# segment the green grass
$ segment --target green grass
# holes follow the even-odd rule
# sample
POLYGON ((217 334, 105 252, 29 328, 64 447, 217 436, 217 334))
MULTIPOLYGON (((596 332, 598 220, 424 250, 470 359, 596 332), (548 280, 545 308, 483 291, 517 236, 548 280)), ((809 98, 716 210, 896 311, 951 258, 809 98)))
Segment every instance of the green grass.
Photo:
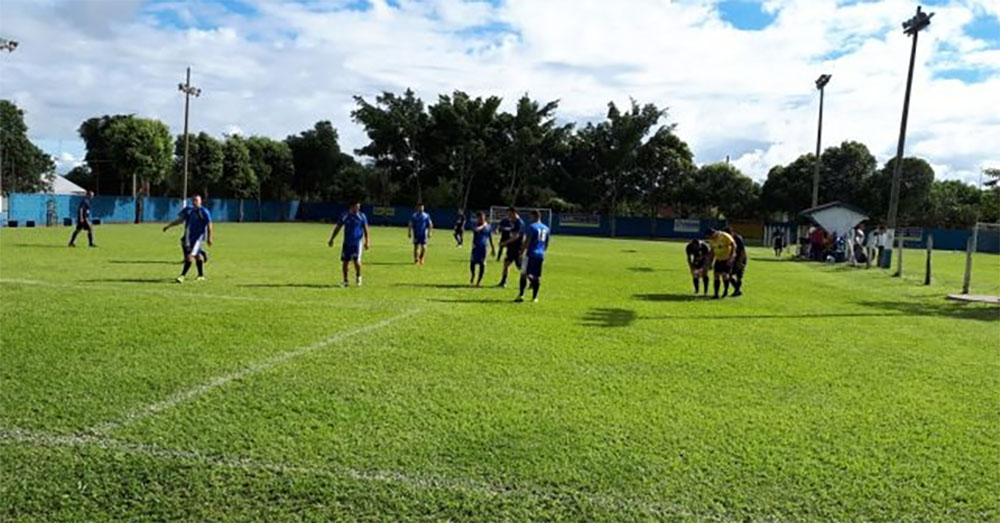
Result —
MULTIPOLYGON (((513 304, 514 290, 466 288, 468 250, 456 250, 444 230, 434 240, 426 267, 412 267, 404 230, 376 228, 363 288, 336 289, 339 248, 325 248, 329 227, 309 224, 219 224, 207 282, 169 283, 178 270, 177 233, 161 234, 156 225, 98 227, 98 249, 64 248, 69 229, 3 230, 0 236, 0 520, 210 519, 567 519, 996 520, 1000 518, 1000 317, 997 307, 953 304, 942 297, 960 289, 964 255, 938 252, 934 286, 922 286, 922 254, 907 251, 905 278, 890 278, 886 272, 777 260, 765 249, 752 249, 743 298, 720 301, 693 299, 680 243, 554 237, 539 304, 513 304)), ((1000 295, 1000 256, 977 255, 973 292, 1000 295)), ((500 264, 489 264, 486 283, 496 283, 500 264)))

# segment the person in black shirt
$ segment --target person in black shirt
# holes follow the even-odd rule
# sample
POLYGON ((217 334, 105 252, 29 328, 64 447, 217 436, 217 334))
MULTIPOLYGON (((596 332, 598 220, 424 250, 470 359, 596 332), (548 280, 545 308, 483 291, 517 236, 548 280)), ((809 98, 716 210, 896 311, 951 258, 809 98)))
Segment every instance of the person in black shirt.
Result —
POLYGON ((75 241, 81 230, 87 230, 88 243, 90 247, 96 247, 93 237, 91 221, 91 216, 90 201, 93 195, 92 191, 87 191, 85 196, 78 206, 76 218, 76 228, 72 235, 68 247, 75 247, 75 241))
POLYGON ((727 227, 726 230, 733 238, 736 244, 735 257, 730 277, 735 290, 731 297, 736 297, 741 296, 742 281, 747 263, 748 259, 745 244, 743 237, 734 231, 732 227, 727 227))
POLYGON ((504 262, 502 273, 502 278, 497 287, 506 287, 510 264, 521 270, 523 240, 526 227, 525 222, 520 217, 514 207, 508 208, 508 218, 511 223, 511 228, 507 240, 500 243, 501 248, 506 248, 507 253, 504 262))
POLYGON ((496 260, 500 261, 504 251, 504 245, 510 238, 513 227, 513 222, 506 216, 500 220, 498 227, 500 234, 500 246, 497 250, 496 256, 496 260))
POLYGON ((460 210, 457 214, 454 225, 454 229, 453 236, 457 244, 456 247, 462 247, 464 238, 463 238, 466 219, 463 211, 460 210))
POLYGON ((709 278, 708 274, 712 264, 713 256, 712 251, 708 244, 697 239, 694 239, 686 245, 686 252, 687 260, 691 273, 694 286, 695 295, 699 294, 699 279, 703 284, 703 291, 706 296, 709 288, 709 278))

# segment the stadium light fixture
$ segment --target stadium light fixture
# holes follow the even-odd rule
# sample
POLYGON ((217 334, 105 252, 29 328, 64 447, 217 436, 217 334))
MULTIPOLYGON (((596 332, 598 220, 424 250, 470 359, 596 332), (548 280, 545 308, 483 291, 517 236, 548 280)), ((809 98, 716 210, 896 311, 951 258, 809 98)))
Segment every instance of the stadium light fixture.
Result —
POLYGON ((902 23, 905 35, 912 36, 912 43, 900 130, 896 158, 891 185, 889 209, 887 220, 887 230, 890 241, 894 240, 897 225, 898 209, 900 196, 901 174, 911 94, 916 52, 919 32, 929 26, 934 13, 925 13, 919 5, 915 16, 902 23))
POLYGON ((189 117, 190 99, 192 96, 197 97, 201 95, 201 89, 191 85, 191 69, 189 66, 186 71, 186 82, 178 84, 178 91, 185 93, 184 130, 184 149, 183 172, 182 206, 186 205, 188 188, 189 154, 189 117))
POLYGON ((818 207, 818 198, 820 175, 821 142, 822 136, 823 114, 825 87, 831 79, 831 75, 827 74, 822 74, 815 82, 816 87, 820 92, 820 98, 818 126, 816 150, 816 158, 814 164, 814 171, 812 192, 811 207, 818 207))
POLYGON ((10 52, 16 50, 19 44, 17 41, 9 40, 4 38, 0 38, 0 50, 10 52))

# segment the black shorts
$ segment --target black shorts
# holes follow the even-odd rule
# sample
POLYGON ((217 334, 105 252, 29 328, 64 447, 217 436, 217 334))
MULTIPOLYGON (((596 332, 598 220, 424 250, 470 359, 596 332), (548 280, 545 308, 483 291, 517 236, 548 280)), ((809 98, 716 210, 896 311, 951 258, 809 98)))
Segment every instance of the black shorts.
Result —
POLYGON ((86 221, 78 221, 76 226, 76 230, 79 231, 81 230, 92 231, 92 229, 90 223, 86 221))
POLYGON ((729 260, 716 260, 714 263, 714 267, 713 269, 716 274, 728 274, 731 272, 732 268, 731 264, 729 260))
POLYGON ((520 262, 521 256, 521 243, 513 243, 506 246, 506 253, 505 260, 511 262, 520 262))
POLYGON ((690 267, 693 272, 707 272, 710 268, 710 261, 708 257, 704 257, 694 259, 690 267))

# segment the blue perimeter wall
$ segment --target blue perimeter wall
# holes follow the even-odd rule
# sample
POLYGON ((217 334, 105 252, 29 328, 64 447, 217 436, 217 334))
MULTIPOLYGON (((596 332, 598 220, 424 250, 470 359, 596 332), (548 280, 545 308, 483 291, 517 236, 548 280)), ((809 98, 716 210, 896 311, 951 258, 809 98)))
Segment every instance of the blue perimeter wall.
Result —
MULTIPOLYGON (((279 222, 292 220, 330 222, 337 220, 347 209, 346 205, 292 201, 288 202, 264 201, 259 212, 256 200, 243 200, 245 222, 279 222)), ((56 224, 61 224, 64 218, 75 218, 76 209, 83 197, 79 196, 13 193, 8 197, 8 220, 17 220, 22 227, 26 221, 34 221, 38 227, 45 225, 49 200, 55 203, 56 224)), ((617 221, 617 235, 621 237, 647 238, 651 237, 680 239, 703 238, 710 228, 724 226, 725 222, 701 219, 698 231, 675 231, 675 220, 659 218, 652 223, 649 218, 619 217, 617 221)), ((92 216, 104 223, 130 223, 134 222, 135 202, 132 197, 98 196, 92 199, 92 216)), ((934 234, 934 249, 964 251, 972 230, 930 229, 924 228, 921 241, 906 241, 907 247, 924 249, 928 235, 934 234)), ((149 197, 144 199, 143 222, 166 222, 175 218, 181 209, 180 198, 149 197)), ((362 208, 373 225, 406 226, 413 211, 410 207, 379 207, 366 205, 362 208)), ((588 226, 561 224, 559 212, 552 215, 552 229, 555 234, 610 237, 610 222, 607 216, 600 216, 599 223, 588 226)), ((215 221, 238 222, 240 199, 207 199, 204 205, 211 210, 215 221)), ((449 230, 453 228, 456 215, 454 211, 428 209, 438 230, 449 230)), ((1000 234, 980 234, 978 251, 1000 253, 1000 234)))

